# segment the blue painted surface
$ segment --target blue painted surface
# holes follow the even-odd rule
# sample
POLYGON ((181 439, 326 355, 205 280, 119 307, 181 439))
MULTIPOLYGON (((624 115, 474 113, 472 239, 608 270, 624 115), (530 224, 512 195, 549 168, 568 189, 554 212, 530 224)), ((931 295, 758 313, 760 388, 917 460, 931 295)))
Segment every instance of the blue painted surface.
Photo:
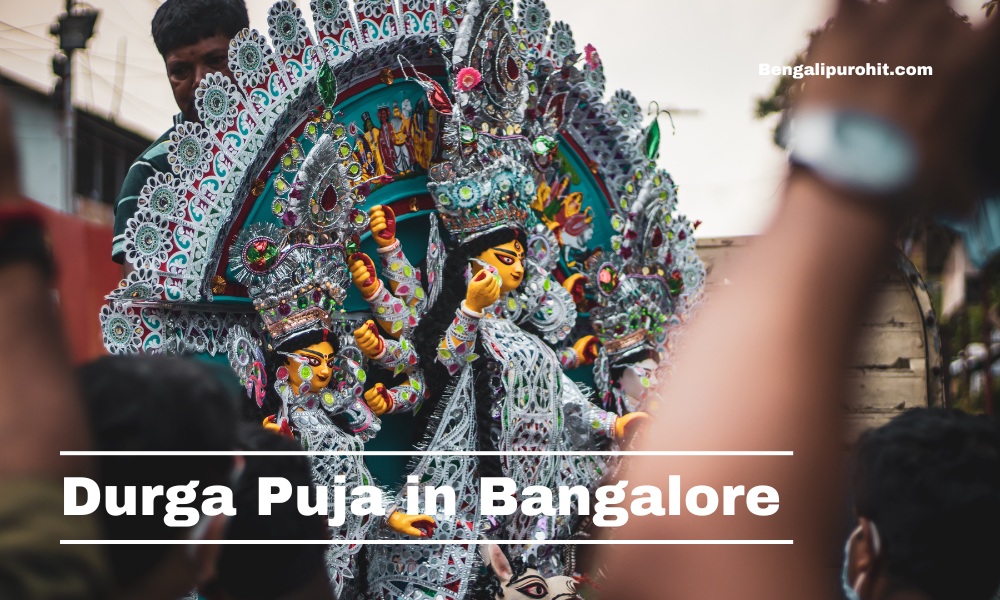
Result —
MULTIPOLYGON (((562 140, 559 153, 563 166, 561 175, 570 174, 570 191, 583 193, 583 209, 589 207, 593 214, 593 235, 588 244, 589 250, 601 246, 607 249, 613 232, 609 220, 610 211, 608 200, 594 175, 569 144, 562 140)), ((368 112, 377 126, 377 110, 379 106, 390 106, 407 98, 415 108, 421 99, 426 103, 423 90, 412 82, 399 81, 391 86, 377 85, 353 96, 335 107, 338 122, 348 126, 354 122, 361 132, 362 114, 368 112)), ((432 210, 397 215, 397 234, 412 264, 419 265, 425 258, 429 227, 427 216, 432 210)), ((412 415, 391 415, 383 419, 383 428, 379 435, 365 446, 370 450, 407 450, 412 448, 412 415)), ((426 194, 426 175, 419 171, 408 178, 392 182, 373 191, 361 208, 365 210, 377 204, 390 204, 426 194)), ((366 461, 377 481, 392 490, 399 490, 405 478, 406 457, 371 457, 366 461)), ((256 223, 280 223, 270 210, 274 197, 273 183, 280 169, 276 169, 269 179, 266 187, 249 214, 243 228, 256 223)), ((359 292, 352 286, 344 303, 346 312, 368 312, 368 306, 362 299, 359 292)), ((567 372, 573 380, 593 386, 593 373, 589 366, 567 372)), ((361 250, 373 257, 378 268, 377 247, 367 232, 362 238, 361 250)), ((216 296, 216 302, 248 304, 248 298, 216 296)), ((575 272, 560 259, 560 268, 565 276, 575 272)), ((307 152, 313 143, 301 136, 300 143, 307 152)), ((206 354, 203 358, 219 364, 225 363, 225 357, 210 358, 206 354)))
MULTIPOLYGON (((379 84, 355 95, 334 107, 337 113, 336 120, 348 127, 352 124, 356 125, 359 136, 363 132, 362 115, 367 112, 378 127, 377 111, 380 106, 392 107, 394 103, 400 103, 407 98, 415 110, 419 102, 427 103, 423 89, 411 82, 400 81, 390 86, 379 84)), ((412 175, 377 188, 370 194, 361 208, 365 210, 377 204, 388 204, 426 194, 426 174, 418 166, 412 175)), ((412 219, 424 215, 427 211, 419 213, 398 216, 398 236, 403 243, 411 262, 416 265, 424 259, 428 229, 426 218, 412 219)), ((263 193, 256 200, 243 225, 243 229, 258 223, 267 223, 282 226, 270 208, 275 198, 274 183, 281 171, 277 166, 269 177, 263 193)), ((367 306, 356 291, 352 289, 343 307, 349 312, 366 310, 367 306)), ((376 245, 369 241, 370 233, 362 237, 362 250, 375 258, 376 245)), ((215 301, 238 304, 246 304, 250 301, 245 298, 226 296, 217 296, 215 301)), ((297 139, 307 154, 314 145, 303 135, 297 139)), ((352 136, 349 131, 348 139, 354 143, 358 136, 352 136)), ((232 274, 227 268, 227 278, 231 278, 232 274)))

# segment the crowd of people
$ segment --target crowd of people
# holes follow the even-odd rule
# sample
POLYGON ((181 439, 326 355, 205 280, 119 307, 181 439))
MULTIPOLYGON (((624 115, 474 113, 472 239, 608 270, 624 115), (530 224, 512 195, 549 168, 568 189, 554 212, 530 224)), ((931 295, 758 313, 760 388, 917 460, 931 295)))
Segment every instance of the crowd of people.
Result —
MULTIPOLYGON (((607 574, 604 598, 836 598, 871 600, 989 600, 1000 584, 1000 429, 992 419, 943 409, 915 409, 864 435, 857 444, 846 491, 839 472, 841 372, 858 332, 853 325, 864 308, 900 221, 917 210, 961 210, 995 189, 995 105, 1000 96, 1000 24, 971 29, 956 23, 943 0, 893 1, 877 7, 853 0, 840 1, 835 25, 821 39, 814 59, 829 64, 933 64, 933 80, 899 77, 816 80, 805 86, 792 115, 863 115, 883 145, 845 147, 854 152, 891 153, 899 140, 914 163, 891 182, 857 176, 865 169, 849 162, 846 173, 826 155, 807 152, 805 134, 792 134, 792 158, 782 204, 769 229, 734 268, 731 279, 748 283, 713 297, 690 328, 661 395, 663 419, 654 418, 641 450, 793 450, 793 458, 683 458, 670 471, 707 483, 728 484, 750 474, 782 490, 782 509, 775 517, 632 519, 620 534, 623 539, 795 539, 793 546, 609 545, 594 559, 607 574), (854 512, 842 559, 841 586, 829 575, 847 491, 854 512)), ((303 517, 291 506, 268 517, 256 515, 258 477, 279 473, 297 485, 310 485, 313 471, 307 457, 187 457, 59 456, 59 450, 131 451, 296 450, 302 446, 272 429, 240 422, 239 399, 217 370, 189 358, 160 356, 106 357, 74 369, 67 356, 50 288, 55 273, 41 220, 20 195, 15 146, 7 110, 0 99, 0 454, 0 599, 177 599, 195 589, 208 600, 334 599, 322 545, 213 545, 210 540, 326 540, 331 535, 321 517, 303 517), (157 498, 153 515, 63 515, 63 477, 93 477, 103 486, 231 485, 235 492, 237 516, 202 517, 190 528, 165 526, 165 497, 157 498), (173 545, 62 544, 59 540, 138 540, 191 540, 173 545)), ((204 75, 225 69, 229 39, 248 23, 241 0, 168 0, 215 16, 184 20, 159 11, 152 28, 182 115, 178 123, 195 119, 194 89, 204 75)), ((116 245, 145 180, 157 170, 170 130, 133 165, 117 206, 116 245)), ((636 457, 620 477, 635 485, 661 485, 662 457, 636 457)))

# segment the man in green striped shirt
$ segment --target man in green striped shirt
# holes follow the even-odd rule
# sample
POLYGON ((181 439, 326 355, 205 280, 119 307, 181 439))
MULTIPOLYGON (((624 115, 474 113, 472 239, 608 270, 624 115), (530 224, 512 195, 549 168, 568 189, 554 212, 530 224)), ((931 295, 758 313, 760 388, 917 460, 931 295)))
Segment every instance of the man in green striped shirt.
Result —
POLYGON ((167 159, 170 135, 181 122, 198 120, 194 99, 198 84, 208 73, 221 72, 232 79, 228 63, 228 44, 236 33, 250 25, 244 0, 166 0, 155 13, 151 26, 153 39, 164 61, 171 88, 180 113, 175 115, 173 125, 136 159, 127 173, 114 208, 115 216, 112 258, 123 265, 124 272, 131 270, 129 265, 125 265, 124 240, 129 219, 136 213, 141 190, 151 176, 172 171, 167 159))

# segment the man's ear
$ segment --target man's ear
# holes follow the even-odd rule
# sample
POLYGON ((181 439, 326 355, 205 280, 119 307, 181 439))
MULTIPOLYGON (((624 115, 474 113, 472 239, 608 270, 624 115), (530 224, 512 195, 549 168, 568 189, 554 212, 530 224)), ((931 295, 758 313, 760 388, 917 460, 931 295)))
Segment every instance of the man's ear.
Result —
POLYGON ((879 534, 874 522, 865 517, 859 517, 858 521, 860 528, 857 540, 860 546, 859 550, 861 550, 869 562, 874 563, 880 555, 881 549, 881 542, 879 534))
POLYGON ((851 545, 851 553, 852 559, 851 570, 854 574, 854 580, 860 595, 862 588, 873 585, 876 578, 877 562, 880 555, 881 543, 877 529, 873 522, 869 518, 859 517, 857 531, 851 545))

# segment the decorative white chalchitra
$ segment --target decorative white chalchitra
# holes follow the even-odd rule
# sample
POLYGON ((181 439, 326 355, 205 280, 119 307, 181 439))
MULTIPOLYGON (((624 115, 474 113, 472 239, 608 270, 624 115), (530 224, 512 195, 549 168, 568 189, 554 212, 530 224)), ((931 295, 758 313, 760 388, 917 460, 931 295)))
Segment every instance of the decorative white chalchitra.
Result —
MULTIPOLYGON (((649 162, 642 152, 641 110, 626 91, 603 103, 604 70, 596 60, 581 66, 568 25, 551 23, 543 1, 483 0, 311 0, 312 31, 292 1, 281 0, 268 11, 268 37, 247 29, 234 37, 228 58, 234 81, 212 74, 201 83, 196 98, 201 122, 183 124, 171 136, 170 172, 149 178, 126 234, 126 259, 135 270, 111 293, 100 317, 109 351, 227 354, 253 399, 275 390, 292 428, 309 449, 356 450, 379 426, 361 401, 364 376, 348 335, 358 323, 344 324, 340 306, 349 277, 346 265, 368 220, 360 206, 377 180, 361 148, 369 143, 362 114, 341 118, 356 98, 375 115, 386 97, 415 84, 427 90, 425 117, 440 117, 444 131, 424 126, 423 131, 446 147, 449 159, 430 168, 428 186, 450 242, 461 244, 500 226, 536 230, 529 204, 539 173, 551 167, 560 139, 571 139, 591 171, 614 198, 649 162), (292 389, 286 376, 268 382, 265 348, 318 325, 343 341, 335 363, 342 378, 319 392, 292 389), (483 82, 448 96, 440 82, 472 66, 483 82), (358 95, 336 105, 338 89, 358 95)), ((576 318, 571 297, 552 277, 560 242, 543 230, 534 236, 553 252, 530 254, 523 284, 480 315, 467 315, 465 330, 446 333, 466 344, 449 348, 458 361, 449 389, 436 405, 423 447, 450 452, 478 449, 476 371, 488 377, 493 441, 501 451, 593 449, 606 442, 616 418, 588 402, 589 392, 569 380, 560 369, 578 363, 564 346, 576 318), (468 361, 473 352, 482 358, 474 367, 468 361)), ((392 324, 394 338, 374 364, 409 376, 409 389, 395 388, 393 411, 419 410, 423 384, 409 333, 441 296, 445 247, 432 226, 426 265, 420 274, 400 250, 380 254, 382 272, 396 289, 371 300, 372 315, 392 324), (429 284, 420 298, 422 274, 429 284)), ((464 598, 480 564, 473 547, 410 545, 400 536, 396 545, 370 547, 370 590, 382 598, 464 598)), ((459 493, 458 517, 438 516, 437 540, 474 540, 484 536, 527 539, 570 537, 573 519, 536 519, 517 514, 497 522, 479 515, 479 461, 471 456, 422 457, 411 465, 423 484, 453 487, 459 493)), ((595 458, 519 456, 501 460, 502 470, 521 484, 594 486, 609 466, 595 458)), ((364 463, 356 457, 323 458, 313 461, 315 482, 328 485, 342 474, 348 487, 371 481, 364 463)), ((344 598, 363 586, 352 579, 357 546, 334 545, 329 552, 330 577, 344 598)), ((370 521, 348 517, 339 539, 381 535, 370 521)), ((697 288, 698 265, 674 263, 690 291, 697 288)), ((434 152, 420 145, 410 158, 436 159, 434 152)), ((627 201, 619 211, 627 222, 636 204, 627 201)), ((691 228, 666 222, 672 236, 691 228)), ((631 229, 654 235, 655 229, 638 223, 631 229)))
MULTIPOLYGON (((677 189, 668 173, 657 167, 654 159, 658 152, 658 124, 643 128, 643 112, 632 93, 618 89, 606 102, 600 101, 604 90, 603 66, 594 47, 586 46, 583 60, 570 60, 575 53, 571 31, 563 23, 554 24, 550 44, 528 43, 530 54, 542 57, 534 73, 529 101, 530 129, 538 134, 535 140, 571 140, 590 161, 586 166, 602 188, 611 191, 605 224, 615 232, 607 245, 592 254, 579 257, 581 264, 561 265, 568 278, 582 276, 592 329, 602 344, 594 367, 594 381, 605 407, 621 413, 637 410, 637 399, 626 397, 620 382, 611 376, 624 368, 634 368, 646 356, 666 370, 676 338, 701 298, 706 271, 695 250, 694 225, 677 212, 677 189)), ((567 222, 551 218, 559 209, 559 198, 540 198, 537 209, 555 209, 542 217, 548 227, 537 227, 535 243, 529 240, 529 254, 535 246, 549 251, 553 244, 548 230, 560 231, 555 244, 563 247, 562 256, 568 256, 567 222)), ((527 31, 546 30, 536 25, 548 14, 540 0, 527 0, 521 3, 522 25, 527 31)), ((573 167, 552 169, 559 178, 570 179, 577 173, 573 167)), ((568 348, 563 350, 567 364, 572 364, 578 357, 568 348)), ((585 220, 583 214, 563 215, 564 219, 585 220)))
MULTIPOLYGON (((239 32, 230 44, 229 65, 233 82, 219 74, 208 75, 195 93, 200 122, 180 125, 171 137, 169 161, 173 172, 152 176, 140 195, 138 212, 128 225, 126 261, 135 269, 110 296, 101 314, 106 346, 113 353, 144 352, 227 354, 250 395, 259 405, 269 389, 276 391, 283 406, 278 419, 286 418, 299 439, 311 450, 361 450, 363 442, 378 431, 379 423, 361 399, 365 375, 347 345, 351 328, 339 320, 347 280, 346 257, 357 249, 356 235, 364 231, 368 219, 355 206, 365 198, 357 189, 361 170, 333 110, 338 90, 373 78, 403 55, 420 65, 438 29, 441 9, 428 0, 366 1, 353 10, 347 2, 311 0, 315 38, 292 1, 280 0, 267 13, 269 39, 252 29, 239 32), (292 388, 285 376, 266 382, 266 361, 264 347, 277 348, 281 342, 320 327, 343 339, 330 385, 315 393, 292 388)), ((373 483, 361 457, 314 457, 314 482, 331 487, 341 475, 348 487, 373 483)), ((337 592, 349 595, 358 545, 335 544, 328 551, 329 574, 337 592)), ((348 513, 345 524, 332 533, 339 539, 364 539, 373 522, 348 513)))
MULTIPOLYGON (((263 174, 273 156, 283 153, 290 136, 301 136, 302 123, 322 100, 320 92, 347 88, 378 76, 382 69, 396 65, 398 54, 419 65, 427 61, 428 50, 441 30, 443 9, 436 0, 366 0, 355 9, 345 0, 310 0, 314 34, 293 2, 282 0, 274 4, 266 15, 269 37, 249 28, 236 34, 229 48, 229 66, 234 82, 214 73, 201 82, 195 98, 201 122, 182 124, 172 133, 169 148, 172 172, 153 175, 140 194, 138 210, 126 229, 126 261, 134 270, 109 297, 100 315, 105 345, 111 353, 149 352, 226 354, 227 332, 233 325, 252 326, 252 311, 245 306, 214 302, 214 296, 230 294, 224 283, 224 254, 237 228, 244 225, 245 209, 255 203, 269 179, 263 174), (320 77, 323 66, 334 69, 320 77)), ((290 181, 274 178, 274 216, 280 219, 288 215, 290 181)))

